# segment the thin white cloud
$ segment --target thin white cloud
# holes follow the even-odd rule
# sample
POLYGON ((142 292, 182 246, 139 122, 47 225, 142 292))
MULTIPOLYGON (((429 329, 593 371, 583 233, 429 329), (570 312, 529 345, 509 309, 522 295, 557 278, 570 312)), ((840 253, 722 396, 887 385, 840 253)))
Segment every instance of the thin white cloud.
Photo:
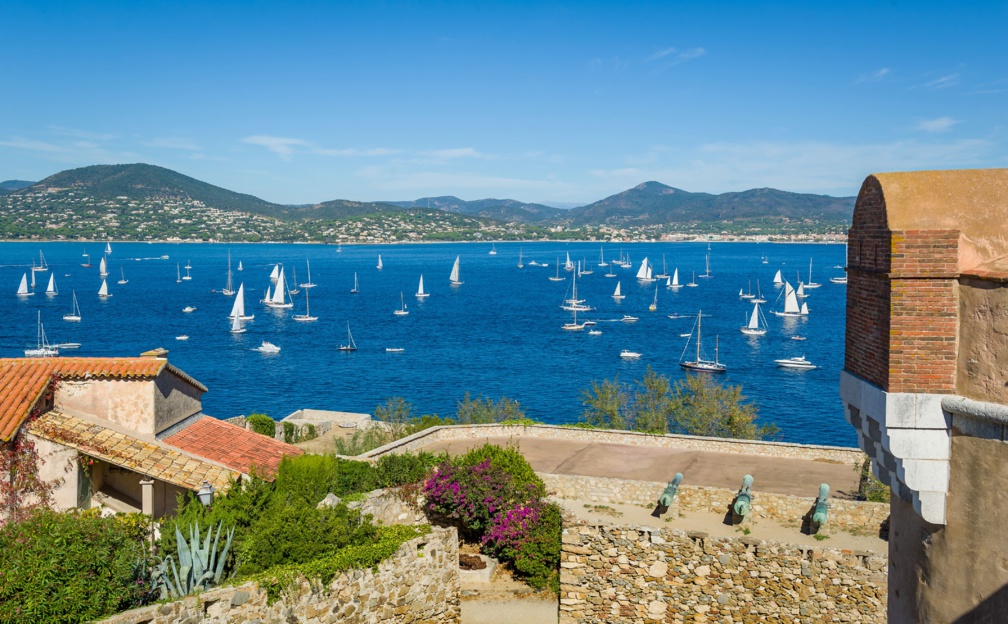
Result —
POLYGON ((402 151, 397 149, 383 148, 359 149, 355 148, 335 149, 318 147, 311 150, 312 153, 327 156, 343 156, 347 157, 366 156, 381 156, 398 154, 402 151))
POLYGON ((669 47, 657 51, 645 59, 646 62, 652 62, 664 59, 664 65, 672 65, 684 62, 698 58, 706 54, 706 50, 702 47, 698 47, 680 51, 674 47, 669 47))
POLYGON ((39 152, 46 152, 53 153, 66 151, 65 147, 55 144, 43 141, 28 139, 21 137, 14 137, 9 140, 4 141, 0 141, 0 146, 9 147, 39 152))
POLYGON ((279 137, 267 135, 252 135, 241 140, 245 143, 262 146, 279 155, 282 160, 291 160, 293 156, 295 148, 308 145, 307 141, 302 139, 279 137))
POLYGON ((880 81, 892 72, 889 68, 881 68, 870 74, 864 75, 859 75, 855 82, 855 84, 867 82, 876 82, 880 81))
POLYGON ((191 151, 202 151, 203 147, 189 139, 177 137, 160 137, 141 143, 146 146, 191 151))
POLYGON ((455 148, 431 150, 419 152, 420 155, 442 160, 453 160, 467 158, 478 158, 476 159, 486 158, 487 156, 470 147, 455 148))
POLYGON ((955 125, 961 123, 961 121, 948 116, 944 116, 937 118, 928 120, 924 120, 918 123, 917 130, 935 133, 939 132, 943 132, 949 129, 955 125))
POLYGON ((100 133, 84 130, 57 125, 49 125, 48 127, 54 134, 88 140, 102 142, 106 142, 117 138, 117 135, 110 133, 100 133))
POLYGON ((959 73, 954 73, 940 77, 925 83, 924 87, 931 89, 939 89, 951 87, 958 83, 959 73))

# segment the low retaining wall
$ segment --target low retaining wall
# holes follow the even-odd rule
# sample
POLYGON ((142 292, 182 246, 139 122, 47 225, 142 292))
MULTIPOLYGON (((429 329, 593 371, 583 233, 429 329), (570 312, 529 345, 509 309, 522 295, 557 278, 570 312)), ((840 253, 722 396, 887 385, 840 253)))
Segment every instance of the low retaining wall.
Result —
POLYGON ((433 427, 366 453, 362 456, 374 458, 385 454, 417 451, 436 441, 493 437, 530 437, 550 439, 608 443, 626 445, 697 450, 801 459, 833 461, 850 465, 863 462, 865 455, 859 449, 829 446, 795 444, 791 443, 741 440, 668 434, 657 435, 626 431, 585 429, 547 425, 524 426, 520 425, 492 425, 462 425, 433 427))
POLYGON ((703 534, 664 529, 649 531, 626 526, 565 524, 561 557, 560 623, 679 621, 710 617, 711 621, 737 622, 764 621, 811 622, 834 621, 884 623, 886 619, 887 581, 887 558, 869 553, 860 554, 833 549, 805 548, 746 538, 710 538, 703 534))
POLYGON ((285 596, 270 606, 265 592, 254 583, 217 588, 178 601, 136 609, 101 620, 107 624, 141 624, 240 623, 254 621, 263 623, 310 622, 339 622, 347 624, 389 622, 459 623, 461 614, 457 532, 453 529, 434 528, 430 534, 404 543, 394 556, 378 565, 376 569, 350 570, 339 575, 324 589, 303 580, 295 596, 285 596))
MULTIPOLYGON (((622 504, 653 507, 667 484, 662 482, 632 481, 606 478, 571 475, 539 474, 550 491, 560 498, 598 504, 622 504)), ((851 531, 878 531, 889 515, 889 504, 835 499, 830 499, 828 527, 851 531)), ((752 513, 755 519, 769 518, 785 525, 799 524, 815 503, 815 497, 801 497, 762 492, 753 491, 752 513)), ((679 487, 675 502, 679 511, 703 511, 725 513, 734 500, 737 491, 710 487, 684 485, 679 487)))

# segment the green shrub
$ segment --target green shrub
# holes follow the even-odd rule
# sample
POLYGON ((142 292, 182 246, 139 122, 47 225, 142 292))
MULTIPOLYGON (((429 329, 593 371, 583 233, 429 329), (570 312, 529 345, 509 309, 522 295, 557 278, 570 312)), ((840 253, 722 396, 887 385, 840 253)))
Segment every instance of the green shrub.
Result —
POLYGON ((282 422, 284 442, 288 444, 294 444, 300 440, 299 432, 293 423, 289 422, 282 422))
POLYGON ((377 528, 368 522, 363 522, 358 511, 349 509, 343 504, 330 508, 316 508, 315 504, 299 500, 284 501, 278 497, 251 529, 251 533, 237 554, 239 559, 238 575, 254 574, 278 565, 302 564, 335 554, 339 550, 350 545, 370 544, 374 539, 377 528))
POLYGON ((260 434, 271 438, 275 437, 276 422, 266 414, 255 413, 248 416, 246 420, 251 427, 253 431, 260 434))
POLYGON ((503 448, 489 443, 471 450, 465 454, 454 459, 453 463, 460 467, 472 467, 489 460, 491 470, 509 474, 513 480, 514 487, 528 493, 524 500, 538 499, 546 495, 545 485, 528 462, 515 447, 509 447, 503 448))
POLYGON ((304 441, 312 440, 318 437, 317 429, 314 424, 308 422, 302 429, 300 438, 304 441))
POLYGON ((42 509, 22 522, 8 525, 0 531, 0 621, 16 623, 52 622, 56 623, 89 621, 137 606, 148 596, 150 588, 145 576, 146 558, 145 540, 149 530, 149 520, 133 516, 102 518, 95 512, 58 513, 42 509))
POLYGON ((518 402, 505 396, 495 403, 492 399, 479 396, 473 399, 467 391, 463 399, 457 403, 457 423, 462 424, 486 424, 499 423, 507 421, 521 421, 525 420, 525 415, 518 402))
POLYGON ((331 455, 315 455, 307 454, 297 457, 284 457, 279 465, 274 483, 277 494, 287 501, 301 501, 313 505, 317 504, 330 492, 342 497, 347 494, 370 491, 381 487, 378 471, 368 462, 341 459, 331 455))
POLYGON ((445 459, 445 455, 436 455, 426 451, 415 454, 391 454, 382 456, 374 466, 376 470, 381 487, 392 488, 423 481, 433 468, 445 459))
POLYGON ((529 526, 525 538, 518 548, 506 555, 504 560, 512 564, 515 571, 534 587, 541 589, 549 587, 554 593, 559 593, 559 568, 561 549, 562 513, 558 505, 550 503, 540 505, 537 521, 529 526))
POLYGON ((890 488, 875 477, 871 470, 871 460, 867 457, 859 468, 856 463, 854 467, 855 472, 859 472, 859 478, 858 499, 866 501, 888 503, 890 500, 891 492, 890 488))

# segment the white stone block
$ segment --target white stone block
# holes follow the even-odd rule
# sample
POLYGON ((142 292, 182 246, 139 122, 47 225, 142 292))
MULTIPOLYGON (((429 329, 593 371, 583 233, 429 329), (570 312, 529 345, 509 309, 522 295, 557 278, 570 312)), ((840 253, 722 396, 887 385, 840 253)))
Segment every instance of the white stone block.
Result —
POLYGON ((923 460, 905 460, 899 463, 897 474, 898 478, 910 488, 916 492, 930 491, 943 493, 947 492, 949 479, 949 465, 948 461, 923 460))
POLYGON ((844 403, 858 406, 862 403, 861 396, 861 385, 865 382, 845 371, 840 371, 840 382, 839 389, 841 398, 844 403))
POLYGON ((885 423, 887 428, 913 428, 916 424, 916 395, 909 393, 885 393, 885 423))
POLYGON ((916 421, 915 426, 920 429, 949 429, 951 425, 951 417, 942 409, 941 404, 942 398, 947 395, 931 394, 917 394, 916 397, 916 421))
POLYGON ((913 505, 916 512, 927 522, 938 525, 944 525, 946 521, 945 504, 946 497, 944 493, 940 492, 919 492, 914 496, 913 505))
POLYGON ((950 456, 950 439, 947 430, 890 429, 883 438, 883 447, 895 456, 902 459, 948 460, 950 456))

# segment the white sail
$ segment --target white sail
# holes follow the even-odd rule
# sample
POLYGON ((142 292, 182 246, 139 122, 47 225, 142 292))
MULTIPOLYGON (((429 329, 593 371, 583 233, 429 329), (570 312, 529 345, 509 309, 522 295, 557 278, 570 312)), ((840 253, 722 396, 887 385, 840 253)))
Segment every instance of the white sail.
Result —
POLYGON ((280 268, 277 281, 277 284, 273 294, 270 300, 270 304, 279 306, 285 304, 285 276, 284 269, 280 268))
POLYGON ((241 261, 239 261, 239 264, 237 268, 238 271, 243 271, 243 266, 241 261))
POLYGON ((517 263, 517 268, 521 269, 522 267, 523 269, 523 262, 522 249, 520 246, 518 265, 517 263))
POLYGON ((54 279, 54 274, 51 273, 50 276, 46 291, 46 295, 55 295, 59 293, 56 289, 54 279))
POLYGON ((614 299, 619 300, 625 298, 625 295, 621 295, 621 283, 618 281, 614 292, 612 296, 614 299))
POLYGON ((457 256, 452 269, 450 276, 450 283, 453 285, 460 285, 463 283, 460 279, 460 258, 461 257, 457 256))
POLYGON ((754 308, 751 315, 749 320, 748 327, 751 330, 759 330, 759 305, 754 303, 754 308))
POLYGON ((564 266, 564 270, 567 271, 573 271, 575 267, 571 260, 569 256, 569 251, 566 255, 566 260, 564 266))
POLYGON ((804 283, 800 282, 798 288, 795 292, 796 297, 800 298, 804 298, 806 296, 804 288, 806 288, 805 287, 804 283))
POLYGON ((785 303, 783 313, 783 315, 796 315, 800 314, 800 310, 797 299, 795 290, 793 288, 790 284, 791 283, 784 281, 785 293, 785 303))
POLYGON ((103 279, 102 284, 98 292, 99 298, 106 298, 110 296, 108 292, 108 288, 107 283, 105 279, 103 279))
POLYGON ((379 253, 376 267, 379 271, 383 268, 383 264, 382 259, 380 254, 379 253))
POLYGON ((30 292, 28 288, 27 274, 23 274, 22 279, 18 288, 17 293, 18 296, 29 296, 35 293, 30 292))
POLYGON ((416 294, 416 298, 425 298, 430 295, 424 291, 423 275, 421 273, 419 280, 418 290, 416 294))
POLYGON ((103 256, 100 262, 99 269, 99 275, 103 277, 108 275, 107 269, 106 258, 103 256))
POLYGON ((268 303, 271 299, 272 295, 271 294, 271 287, 268 286, 264 298, 262 302, 264 303, 268 303))
POLYGON ((63 320, 68 321, 81 321, 80 310, 79 305, 76 298, 75 291, 72 291, 72 305, 71 312, 63 316, 63 320))
POLYGON ((112 252, 112 250, 109 242, 107 242, 106 246, 105 253, 110 255, 112 252))
POLYGON ((648 262, 648 258, 645 257, 635 277, 639 280, 647 280, 651 279, 651 271, 650 266, 648 262))
POLYGON ((36 281, 34 268, 33 266, 33 270, 31 274, 31 287, 33 290, 36 286, 36 281))
POLYGON ((246 331, 243 326, 243 322, 239 316, 234 316, 232 320, 230 332, 235 334, 242 333, 246 331))
POLYGON ((243 283, 240 285, 230 313, 229 318, 244 316, 244 296, 243 283))
POLYGON ((801 310, 800 311, 801 315, 808 315, 809 313, 808 307, 806 302, 803 302, 801 306, 801 310))
POLYGON ((278 281, 280 273, 280 269, 279 265, 274 265, 269 277, 271 281, 278 281))
POLYGON ((676 268, 673 275, 671 279, 671 287, 675 289, 675 288, 679 288, 680 286, 678 275, 678 269, 676 268))
POLYGON ((774 278, 773 283, 776 285, 780 285, 784 283, 780 270, 778 270, 775 275, 774 278))

